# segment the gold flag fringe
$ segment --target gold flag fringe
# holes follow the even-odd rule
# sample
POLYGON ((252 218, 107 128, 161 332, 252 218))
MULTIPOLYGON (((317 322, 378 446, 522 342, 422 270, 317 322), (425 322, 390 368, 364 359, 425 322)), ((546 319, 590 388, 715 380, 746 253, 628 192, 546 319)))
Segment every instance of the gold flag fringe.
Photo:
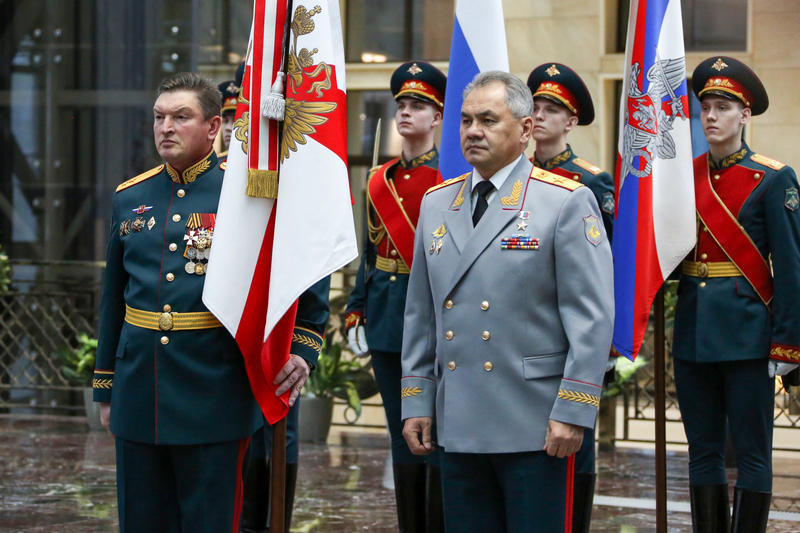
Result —
POLYGON ((248 182, 245 194, 252 197, 276 199, 278 194, 279 171, 252 169, 248 169, 248 182))

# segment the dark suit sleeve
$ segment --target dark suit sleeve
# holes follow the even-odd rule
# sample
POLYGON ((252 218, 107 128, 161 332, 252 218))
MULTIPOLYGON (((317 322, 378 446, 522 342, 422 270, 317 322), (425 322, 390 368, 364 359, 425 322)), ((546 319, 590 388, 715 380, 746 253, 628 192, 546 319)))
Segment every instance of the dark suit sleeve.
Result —
POLYGON ((795 202, 800 188, 797 177, 791 167, 784 167, 774 176, 766 196, 766 219, 774 279, 774 294, 772 303, 773 319, 773 328, 770 351, 770 359, 788 362, 800 363, 800 301, 797 296, 800 292, 800 209, 795 202))
POLYGON ((327 276, 310 287, 299 298, 291 349, 292 354, 300 356, 314 367, 321 352, 324 335, 330 313, 329 303, 330 281, 330 276, 327 276))
POLYGON ((612 339, 614 314, 613 271, 611 252, 605 232, 594 242, 586 235, 592 233, 599 218, 598 206, 587 188, 581 187, 571 193, 562 206, 557 225, 554 247, 555 256, 558 309, 569 344, 569 348, 562 381, 550 418, 554 420, 589 428, 593 427, 600 398, 603 377, 612 339))
POLYGON ((95 370, 93 378, 93 395, 94 401, 107 403, 111 401, 113 386, 113 378, 117 354, 118 350, 124 350, 124 339, 120 339, 125 315, 125 302, 124 295, 129 276, 125 270, 123 260, 124 248, 120 237, 118 208, 115 196, 112 202, 113 208, 106 262, 106 266, 103 278, 100 312, 98 347, 95 370))

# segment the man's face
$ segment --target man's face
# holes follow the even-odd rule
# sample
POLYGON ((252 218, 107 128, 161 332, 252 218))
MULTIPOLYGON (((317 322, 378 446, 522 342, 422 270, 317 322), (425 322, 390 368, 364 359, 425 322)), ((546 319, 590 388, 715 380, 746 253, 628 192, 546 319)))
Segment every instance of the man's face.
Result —
POLYGON ((701 102, 701 121, 707 142, 711 145, 722 145, 736 142, 741 139, 742 128, 749 120, 751 116, 751 110, 738 101, 715 95, 706 95, 701 102))
POLYGON ((496 172, 514 161, 524 150, 530 137, 532 126, 531 116, 515 120, 505 102, 505 86, 501 83, 495 83, 474 90, 466 97, 461 110, 460 137, 462 151, 468 163, 475 167, 484 178, 488 179, 496 172))
POLYGON ((222 148, 225 152, 229 149, 230 145, 230 140, 232 135, 232 131, 235 119, 235 111, 227 111, 222 114, 221 132, 223 144, 222 148))
POLYGON ((209 153, 220 127, 220 116, 215 116, 208 120, 204 120, 196 95, 188 91, 166 92, 159 96, 154 106, 154 134, 157 150, 163 159, 178 170, 184 170, 201 159, 209 153))
POLYGON ((564 106, 556 103, 546 98, 539 97, 534 99, 533 126, 532 137, 538 142, 552 142, 558 140, 574 128, 577 123, 578 119, 575 115, 564 106))
POLYGON ((397 102, 396 121, 396 125, 398 133, 405 138, 423 137, 428 135, 441 121, 442 114, 438 106, 434 104, 425 102, 415 98, 409 97, 401 97, 397 102))

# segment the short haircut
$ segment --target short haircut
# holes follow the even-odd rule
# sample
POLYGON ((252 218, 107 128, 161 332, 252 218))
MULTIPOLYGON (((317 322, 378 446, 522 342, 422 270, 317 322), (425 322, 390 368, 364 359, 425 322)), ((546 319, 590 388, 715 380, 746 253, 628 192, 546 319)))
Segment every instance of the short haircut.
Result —
POLYGON ((158 89, 158 95, 171 92, 185 91, 194 93, 196 97, 205 121, 209 121, 212 117, 220 115, 222 95, 218 87, 208 78, 199 74, 191 72, 181 72, 164 79, 158 89))
POLYGON ((514 75, 501 71, 487 71, 478 73, 464 90, 463 94, 464 100, 474 89, 483 88, 495 83, 499 83, 505 86, 505 102, 515 120, 527 117, 531 117, 533 113, 533 100, 531 91, 527 85, 514 75))

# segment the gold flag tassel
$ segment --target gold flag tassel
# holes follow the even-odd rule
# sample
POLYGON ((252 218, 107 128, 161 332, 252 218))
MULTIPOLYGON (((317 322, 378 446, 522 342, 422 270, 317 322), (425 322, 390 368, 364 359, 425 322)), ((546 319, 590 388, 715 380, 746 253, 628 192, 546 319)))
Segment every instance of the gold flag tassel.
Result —
POLYGON ((278 194, 279 172, 270 170, 248 169, 248 180, 247 187, 245 192, 248 196, 262 198, 276 199, 278 194))

